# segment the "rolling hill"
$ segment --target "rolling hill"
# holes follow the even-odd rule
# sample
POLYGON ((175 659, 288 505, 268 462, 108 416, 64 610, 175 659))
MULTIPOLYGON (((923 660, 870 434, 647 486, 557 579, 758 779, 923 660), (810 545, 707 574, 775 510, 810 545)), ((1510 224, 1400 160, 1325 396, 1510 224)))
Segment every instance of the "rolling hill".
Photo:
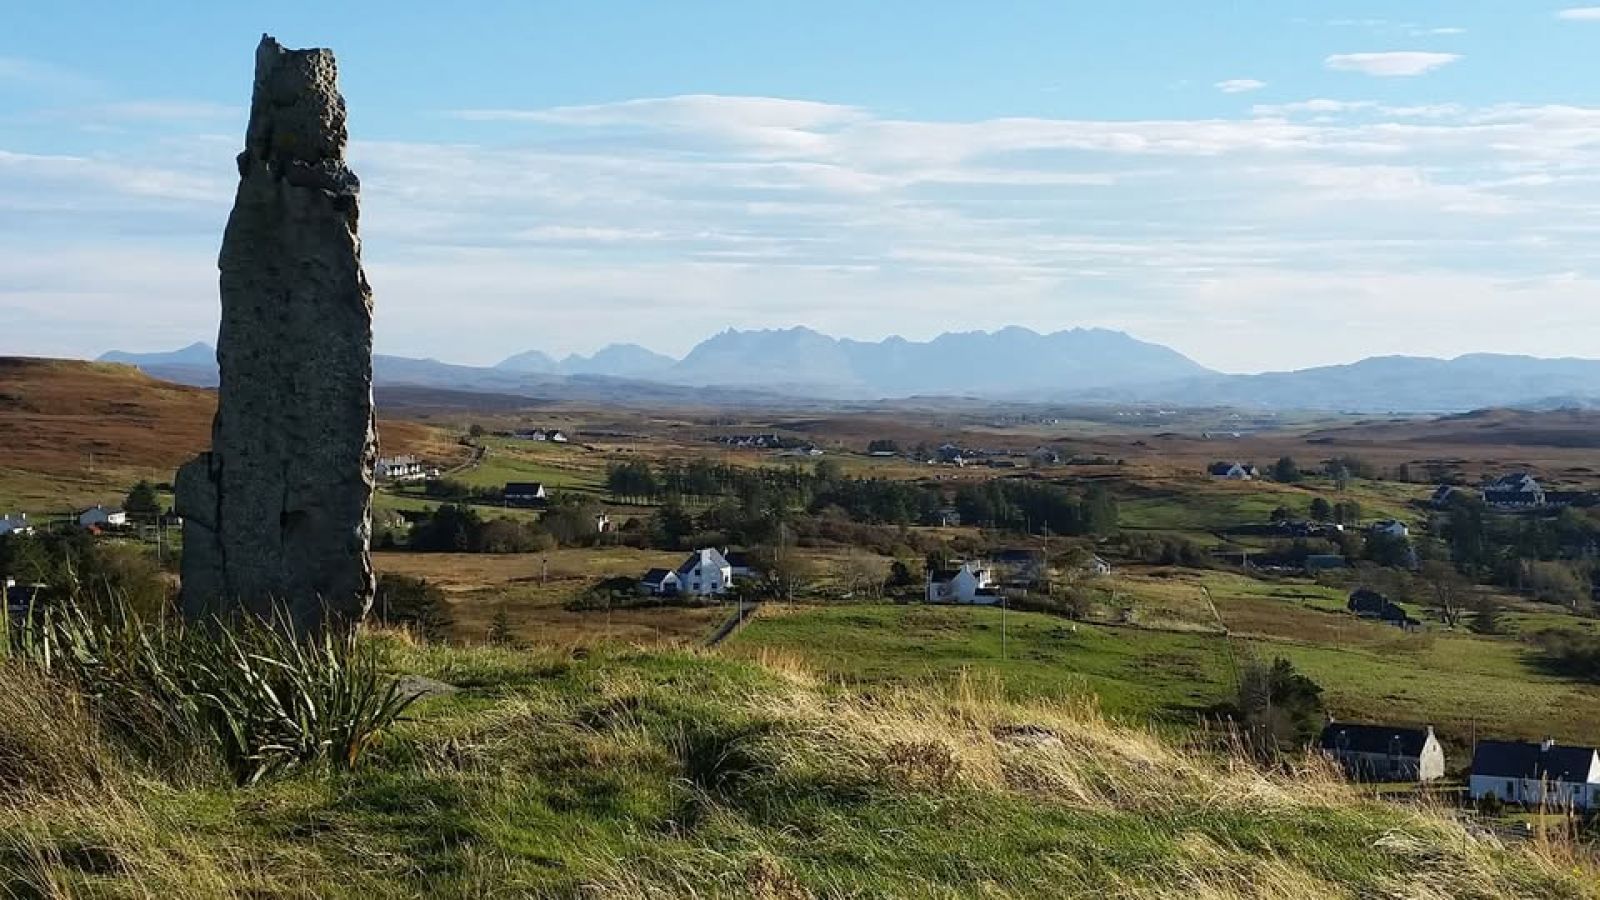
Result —
MULTIPOLYGON (((211 390, 159 380, 129 365, 0 356, 0 433, 7 435, 7 452, 0 468, 0 507, 10 503, 92 503, 117 498, 138 478, 167 482, 178 465, 209 445, 216 397, 211 390)), ((450 435, 422 424, 381 417, 378 427, 384 453, 409 453, 435 459, 452 459, 460 452, 450 435)))

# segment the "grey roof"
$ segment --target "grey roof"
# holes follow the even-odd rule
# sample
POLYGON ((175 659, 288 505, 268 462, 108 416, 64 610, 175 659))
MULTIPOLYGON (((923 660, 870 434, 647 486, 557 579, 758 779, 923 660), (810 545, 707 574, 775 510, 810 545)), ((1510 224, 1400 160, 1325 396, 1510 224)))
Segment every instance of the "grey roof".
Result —
POLYGON ((646 573, 642 580, 644 583, 655 584, 660 584, 669 576, 674 574, 673 570, 662 568, 653 568, 646 573))
POLYGON ((1392 727, 1394 726, 1331 722, 1324 729, 1318 742, 1322 750, 1386 755, 1391 754, 1414 758, 1420 757, 1428 741, 1429 732, 1423 729, 1392 727))
POLYGON ((1506 741, 1480 741, 1473 756, 1472 775, 1507 778, 1567 781, 1580 783, 1586 781, 1593 766, 1596 750, 1592 747, 1582 747, 1506 741))
POLYGON ((511 494, 520 494, 525 493, 536 494, 542 491, 543 487, 542 483, 536 482, 507 482, 502 493, 511 494))

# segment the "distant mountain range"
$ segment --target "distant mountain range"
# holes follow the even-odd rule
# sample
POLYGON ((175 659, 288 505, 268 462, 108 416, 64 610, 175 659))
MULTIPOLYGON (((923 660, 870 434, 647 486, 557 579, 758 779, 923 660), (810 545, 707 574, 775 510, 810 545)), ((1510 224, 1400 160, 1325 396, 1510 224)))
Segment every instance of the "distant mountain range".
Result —
MULTIPOLYGON (((1171 349, 1107 329, 1073 329, 1044 335, 1022 328, 945 334, 924 343, 896 337, 876 342, 833 338, 804 327, 779 330, 727 331, 704 340, 680 360, 631 344, 611 345, 588 357, 574 355, 558 360, 536 349, 517 354, 492 367, 457 366, 433 360, 379 355, 373 361, 378 387, 415 387, 554 400, 717 406, 759 403, 797 404, 862 403, 913 397, 957 397, 1019 402, 1106 402, 1385 412, 1454 412, 1493 406, 1540 408, 1595 405, 1600 399, 1600 361, 1475 354, 1448 360, 1417 357, 1377 357, 1350 364, 1253 375, 1230 375, 1211 370, 1171 349)), ((210 387, 217 381, 214 349, 199 342, 176 351, 146 354, 112 351, 99 359, 135 365, 154 376, 210 387)))

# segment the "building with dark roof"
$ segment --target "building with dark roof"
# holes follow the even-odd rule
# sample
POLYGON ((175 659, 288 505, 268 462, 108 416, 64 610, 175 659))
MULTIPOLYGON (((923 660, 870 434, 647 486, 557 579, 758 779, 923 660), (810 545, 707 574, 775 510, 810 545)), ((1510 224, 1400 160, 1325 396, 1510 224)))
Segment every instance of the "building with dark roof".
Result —
POLYGON ((1567 746, 1547 740, 1541 743, 1502 741, 1480 741, 1474 753, 1469 788, 1473 800, 1482 800, 1492 796, 1500 801, 1531 807, 1591 810, 1600 809, 1600 752, 1593 747, 1567 746))
POLYGON ((1444 754, 1431 726, 1421 729, 1350 723, 1330 722, 1323 731, 1319 741, 1319 749, 1338 761, 1349 777, 1357 780, 1387 782, 1426 782, 1442 778, 1446 772, 1444 754))
POLYGON ((511 482, 505 484, 502 494, 505 505, 510 506, 530 507, 543 505, 548 499, 547 491, 542 483, 532 482, 511 482))
POLYGON ((1483 500, 1489 506, 1514 509, 1543 507, 1547 501, 1546 493, 1543 488, 1533 476, 1525 472, 1519 472, 1502 476, 1486 483, 1483 490, 1483 500))

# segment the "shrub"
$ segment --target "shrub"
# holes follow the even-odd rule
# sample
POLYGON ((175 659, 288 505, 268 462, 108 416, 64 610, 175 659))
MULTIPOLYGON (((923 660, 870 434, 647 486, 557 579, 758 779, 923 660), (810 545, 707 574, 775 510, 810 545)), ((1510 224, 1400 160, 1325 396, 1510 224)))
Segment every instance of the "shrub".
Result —
POLYGON ((210 753, 241 784, 253 783, 268 775, 307 764, 324 763, 341 770, 355 767, 365 752, 378 742, 411 702, 395 680, 381 673, 375 656, 350 632, 306 638, 291 635, 287 625, 248 618, 229 625, 193 628, 161 619, 147 620, 120 604, 110 604, 93 616, 78 604, 47 609, 20 627, 5 629, 3 648, 14 664, 29 665, 77 689, 112 734, 152 764, 168 768, 194 762, 210 753))
POLYGON ((381 624, 408 627, 429 640, 440 641, 448 637, 454 623, 443 590, 424 579, 399 573, 383 573, 378 576, 372 614, 374 620, 381 624))

